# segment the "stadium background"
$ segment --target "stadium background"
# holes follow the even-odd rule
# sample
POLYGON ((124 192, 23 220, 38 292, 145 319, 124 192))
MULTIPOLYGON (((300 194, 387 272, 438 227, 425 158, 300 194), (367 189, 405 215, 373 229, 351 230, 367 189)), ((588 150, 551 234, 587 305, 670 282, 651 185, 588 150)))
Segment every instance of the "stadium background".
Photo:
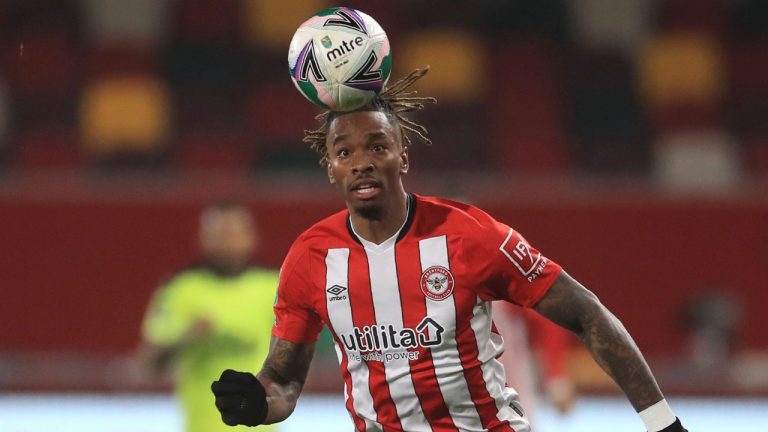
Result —
MULTIPOLYGON (((768 325, 766 321, 768 274, 768 3, 760 0, 571 0, 442 2, 398 0, 387 2, 346 1, 375 17, 387 31, 393 46, 394 79, 419 65, 433 68, 418 88, 441 101, 418 116, 436 144, 412 148, 413 171, 406 183, 413 192, 469 199, 526 234, 530 240, 595 291, 620 316, 650 360, 664 388, 672 395, 762 400, 768 393, 768 325)), ((295 236, 315 221, 341 208, 313 154, 300 141, 303 128, 312 127, 317 110, 296 92, 286 72, 286 50, 294 29, 314 12, 332 4, 319 0, 7 0, 0 2, 0 387, 5 403, 27 395, 70 394, 137 395, 168 390, 139 380, 130 362, 139 338, 139 324, 150 293, 170 274, 195 258, 195 228, 200 207, 223 196, 242 199, 254 209, 262 229, 261 263, 278 266, 295 236)), ((574 376, 584 394, 617 394, 576 343, 570 356, 574 376)), ((307 390, 337 394, 340 381, 331 348, 322 346, 307 390)))

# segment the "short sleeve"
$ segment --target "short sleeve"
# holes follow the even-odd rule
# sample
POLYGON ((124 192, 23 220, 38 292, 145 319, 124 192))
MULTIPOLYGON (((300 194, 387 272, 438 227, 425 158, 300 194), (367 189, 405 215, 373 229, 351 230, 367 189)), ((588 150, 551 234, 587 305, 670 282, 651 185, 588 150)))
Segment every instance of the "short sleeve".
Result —
POLYGON ((312 285, 310 274, 309 255, 306 250, 302 253, 296 250, 293 246, 281 268, 277 295, 274 308, 275 316, 275 322, 273 328, 273 336, 295 343, 308 343, 316 341, 323 326, 323 322, 313 307, 311 300, 312 285))
POLYGON ((558 264, 546 257, 526 240, 523 235, 506 225, 495 220, 485 214, 478 222, 478 228, 468 236, 467 252, 477 263, 481 283, 477 285, 480 296, 486 300, 505 300, 524 307, 532 307, 540 300, 559 275, 562 269, 558 264))
POLYGON ((156 290, 149 304, 142 326, 142 333, 144 340, 154 345, 167 346, 176 343, 182 336, 190 325, 191 318, 185 313, 178 285, 174 281, 156 290))

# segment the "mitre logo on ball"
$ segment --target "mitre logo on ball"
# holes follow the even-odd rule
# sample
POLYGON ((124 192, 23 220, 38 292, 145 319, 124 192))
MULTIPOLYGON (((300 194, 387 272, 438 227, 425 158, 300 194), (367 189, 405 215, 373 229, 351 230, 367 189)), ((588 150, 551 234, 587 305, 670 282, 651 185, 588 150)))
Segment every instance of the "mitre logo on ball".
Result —
POLYGON ((289 69, 293 83, 303 96, 315 104, 334 111, 352 111, 365 105, 381 92, 390 75, 392 62, 389 41, 382 27, 370 16, 353 8, 337 7, 320 11, 300 26, 294 35, 290 45, 288 56, 289 69))
POLYGON ((452 294, 454 289, 454 279, 452 274, 447 268, 440 266, 431 266, 422 273, 420 283, 422 291, 426 297, 437 301, 444 300, 452 294))

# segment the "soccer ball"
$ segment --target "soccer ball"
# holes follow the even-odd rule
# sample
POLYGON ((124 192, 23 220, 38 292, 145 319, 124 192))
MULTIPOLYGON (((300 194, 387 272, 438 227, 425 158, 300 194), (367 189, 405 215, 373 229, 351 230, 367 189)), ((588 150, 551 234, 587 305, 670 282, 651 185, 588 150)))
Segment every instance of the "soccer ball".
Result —
POLYGON ((288 56, 289 68, 292 80, 299 91, 309 100, 315 104, 334 111, 350 111, 362 107, 375 97, 382 89, 389 77, 392 65, 389 41, 383 29, 372 17, 355 9, 344 7, 336 7, 320 11, 301 25, 294 35, 290 45, 288 56))

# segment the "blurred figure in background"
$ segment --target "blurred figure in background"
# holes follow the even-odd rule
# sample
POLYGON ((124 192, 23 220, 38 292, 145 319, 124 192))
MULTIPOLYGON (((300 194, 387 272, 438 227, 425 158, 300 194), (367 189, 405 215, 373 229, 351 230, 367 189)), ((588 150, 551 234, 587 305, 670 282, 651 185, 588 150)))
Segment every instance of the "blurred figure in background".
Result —
MULTIPOLYGON (((221 202, 205 208, 200 217, 199 238, 202 254, 201 262, 175 275, 153 295, 143 323, 143 344, 141 355, 147 368, 155 377, 166 376, 173 369, 175 373, 175 389, 185 414, 186 431, 191 432, 208 432, 237 430, 225 425, 215 407, 209 389, 211 381, 217 378, 222 369, 230 368, 251 369, 260 367, 268 353, 271 330, 274 319, 273 306, 278 279, 278 272, 254 266, 252 257, 258 243, 258 235, 253 217, 244 205, 228 202, 221 202)), ((263 426, 258 430, 277 430, 273 427, 263 426)))
POLYGON ((536 314, 507 302, 494 302, 493 321, 498 332, 505 342, 505 350, 500 359, 504 367, 507 384, 517 390, 522 404, 526 409, 526 414, 534 428, 538 403, 542 397, 561 414, 567 413, 573 405, 576 396, 575 387, 569 375, 567 361, 569 345, 569 334, 563 329, 536 314))
POLYGON ((685 303, 682 314, 688 335, 689 362, 685 366, 686 371, 693 381, 713 377, 719 381, 730 380, 730 373, 736 348, 738 331, 742 321, 743 309, 741 302, 733 293, 734 290, 726 288, 706 288, 685 303))

